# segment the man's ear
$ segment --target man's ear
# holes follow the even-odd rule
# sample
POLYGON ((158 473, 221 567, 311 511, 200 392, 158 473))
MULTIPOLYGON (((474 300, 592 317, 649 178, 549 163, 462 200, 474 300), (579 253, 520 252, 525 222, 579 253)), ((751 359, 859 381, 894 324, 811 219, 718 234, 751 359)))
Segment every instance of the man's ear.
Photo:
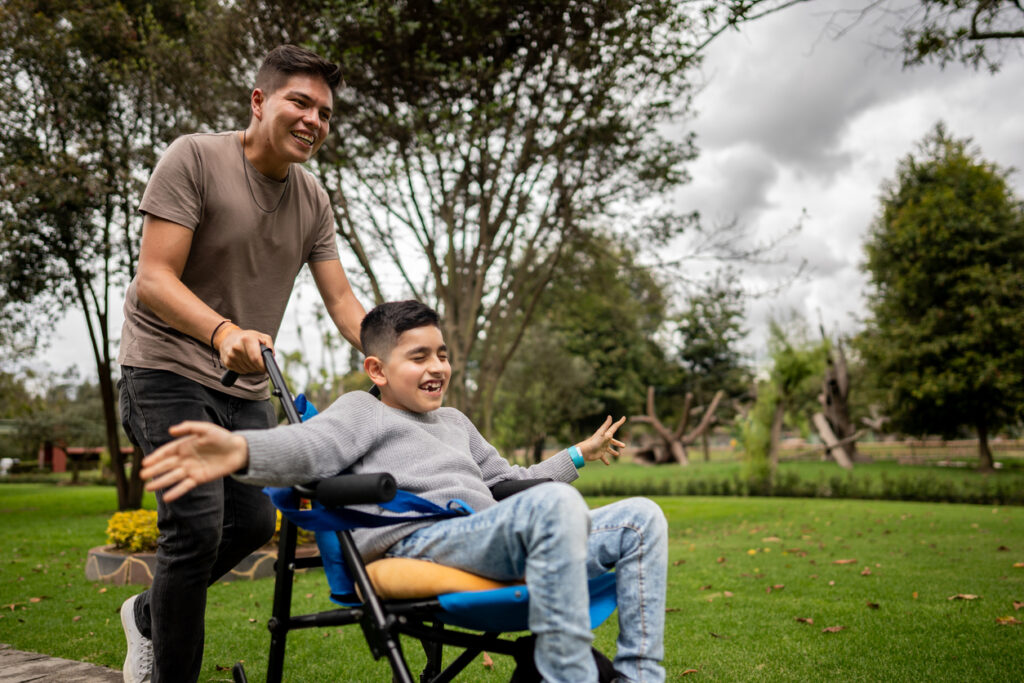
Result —
POLYGON ((383 362, 379 357, 373 356, 367 356, 364 361, 364 370, 376 386, 385 386, 388 380, 384 374, 384 366, 383 362))
POLYGON ((252 114, 258 119, 262 120, 262 107, 265 99, 265 95, 261 88, 256 88, 251 92, 250 101, 252 114))

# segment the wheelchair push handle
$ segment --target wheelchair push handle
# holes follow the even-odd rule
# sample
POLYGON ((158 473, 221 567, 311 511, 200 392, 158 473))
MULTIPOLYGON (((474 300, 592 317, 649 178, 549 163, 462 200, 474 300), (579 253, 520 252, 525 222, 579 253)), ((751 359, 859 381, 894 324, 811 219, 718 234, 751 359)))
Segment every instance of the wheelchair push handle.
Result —
MULTIPOLYGON (((226 387, 234 386, 234 382, 237 382, 240 375, 232 370, 225 370, 223 375, 220 376, 220 383, 226 387)), ((260 343, 259 350, 263 357, 263 365, 267 367, 267 372, 270 372, 270 367, 267 363, 267 356, 273 361, 273 351, 267 348, 266 344, 260 343)), ((279 386, 275 384, 273 386, 279 386)))
MULTIPOLYGON (((223 373, 220 379, 221 384, 226 387, 230 387, 234 385, 240 375, 236 372, 229 369, 223 373)), ((272 360, 273 356, 273 352, 265 345, 261 343, 260 348, 266 366, 268 354, 272 360)))
MULTIPOLYGON (((294 399, 285 382, 279 367, 276 362, 272 349, 261 343, 260 347, 266 370, 274 387, 274 394, 281 399, 281 405, 290 424, 298 424, 301 419, 294 405, 294 399)), ((238 377, 238 373, 228 369, 221 377, 221 384, 227 387, 232 386, 238 377)))

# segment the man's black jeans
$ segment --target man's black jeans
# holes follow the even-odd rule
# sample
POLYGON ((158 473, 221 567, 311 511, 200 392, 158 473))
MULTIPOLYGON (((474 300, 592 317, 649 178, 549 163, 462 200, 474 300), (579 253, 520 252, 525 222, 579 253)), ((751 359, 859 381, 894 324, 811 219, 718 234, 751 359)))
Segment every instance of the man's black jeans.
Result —
MULTIPOLYGON (((204 620, 207 587, 272 537, 275 524, 275 512, 267 497, 257 488, 229 478, 199 486, 168 505, 157 492, 159 537, 153 585, 135 603, 136 622, 141 632, 152 639, 154 650, 153 682, 179 683, 198 680, 201 668, 204 640, 204 620)), ((269 428, 277 422, 270 402, 237 398, 209 388, 171 372, 125 366, 119 384, 122 422, 129 438, 147 454, 171 439, 168 428, 187 419, 212 422, 231 430, 269 428)))

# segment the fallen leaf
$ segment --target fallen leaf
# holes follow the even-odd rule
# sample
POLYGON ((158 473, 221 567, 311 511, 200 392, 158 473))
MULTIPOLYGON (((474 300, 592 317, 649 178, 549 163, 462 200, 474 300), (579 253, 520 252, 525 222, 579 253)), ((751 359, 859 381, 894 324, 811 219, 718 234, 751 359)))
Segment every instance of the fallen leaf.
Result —
POLYGON ((107 587, 100 588, 98 592, 101 594, 106 593, 108 589, 107 587))
POLYGON ((683 676, 699 673, 698 669, 694 669, 690 668, 692 669, 687 669, 680 674, 683 676))
POLYGON ((769 542, 780 542, 783 540, 782 539, 775 536, 772 536, 768 537, 762 538, 762 542, 768 543, 769 542))
POLYGON ((724 556, 716 558, 718 559, 715 561, 720 564, 724 563, 727 561, 725 557, 724 556))
POLYGON ((867 603, 866 601, 866 606, 871 609, 875 609, 876 610, 880 608, 880 604, 868 601, 867 603))
POLYGON ((493 659, 489 655, 487 652, 482 652, 482 661, 483 667, 489 669, 493 669, 494 665, 493 659))
POLYGON ((775 590, 781 590, 785 588, 784 584, 776 584, 771 587, 775 590))
POLYGON ((678 560, 673 562, 673 566, 681 566, 679 565, 685 564, 685 560, 678 560))
POLYGON ((698 589, 702 591, 709 590, 713 587, 709 584, 707 585, 702 586, 698 589))
POLYGON ((844 626, 830 626, 832 627, 827 627, 821 630, 824 633, 834 633, 839 632, 847 628, 844 626))
POLYGON ((727 639, 730 637, 710 632, 710 634, 713 638, 722 639, 727 639))
POLYGON ((29 598, 29 603, 37 603, 41 602, 44 598, 40 597, 33 597, 29 598))
POLYGON ((1010 550, 1007 546, 1003 545, 1002 545, 997 548, 997 551, 1008 551, 1010 550))
POLYGON ((854 564, 857 563, 857 559, 841 559, 833 561, 833 564, 840 565, 854 564))
POLYGON ((798 622, 813 625, 814 621, 813 618, 796 617, 795 620, 798 622))
POLYGON ((723 596, 729 598, 733 597, 734 594, 732 592, 728 591, 724 591, 723 594, 723 596))
POLYGON ((971 594, 964 594, 960 593, 949 597, 948 600, 967 600, 969 601, 978 599, 980 596, 975 595, 971 594))
POLYGON ((915 591, 912 593, 912 597, 914 600, 918 599, 918 595, 919 595, 917 591, 915 591))
POLYGON ((250 618, 248 619, 249 623, 256 623, 256 618, 250 618))
POLYGON ((1024 602, 1017 601, 1013 601, 1013 606, 1015 610, 1020 610, 1023 606, 1024 608, 1024 602))
POLYGON ((829 586, 833 586, 835 585, 835 581, 834 580, 830 580, 828 583, 829 586))
POLYGON ((72 620, 73 622, 77 622, 81 620, 83 616, 79 615, 75 615, 72 620))
POLYGON ((305 598, 310 599, 311 599, 315 596, 314 595, 313 593, 307 593, 306 595, 305 593, 305 598))
POLYGON ((667 613, 681 612, 683 610, 680 608, 666 608, 665 611, 667 613))
POLYGON ((753 555, 757 554, 758 550, 756 549, 749 549, 747 552, 748 555, 753 555))
POLYGON ((1024 562, 1017 562, 1013 564, 1014 569, 1015 568, 1024 568, 1024 562))
POLYGON ((872 573, 869 567, 864 567, 860 574, 863 576, 868 576, 872 575, 872 573))
POLYGON ((220 665, 215 665, 215 670, 220 671, 229 671, 231 667, 220 665))
POLYGON ((996 622, 1000 625, 1020 625, 1024 623, 1013 616, 1002 616, 996 618, 996 622))

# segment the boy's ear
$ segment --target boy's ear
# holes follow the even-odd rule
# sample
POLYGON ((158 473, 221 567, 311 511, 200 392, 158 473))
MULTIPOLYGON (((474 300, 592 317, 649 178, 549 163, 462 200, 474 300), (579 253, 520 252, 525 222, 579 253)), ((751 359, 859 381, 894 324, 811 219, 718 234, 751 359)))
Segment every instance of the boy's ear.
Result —
POLYGON ((387 379, 383 371, 383 362, 379 357, 373 356, 369 356, 364 359, 364 370, 376 386, 383 386, 387 384, 387 379))

